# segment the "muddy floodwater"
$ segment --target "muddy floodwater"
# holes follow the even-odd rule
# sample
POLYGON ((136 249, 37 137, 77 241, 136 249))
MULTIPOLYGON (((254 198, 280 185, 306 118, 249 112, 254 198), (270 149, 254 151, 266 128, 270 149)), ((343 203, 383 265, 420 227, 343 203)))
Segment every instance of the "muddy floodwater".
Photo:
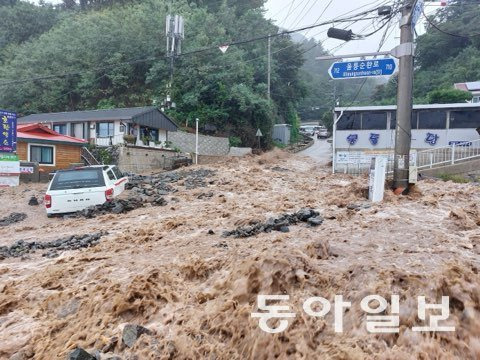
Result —
MULTIPOLYGON (((46 185, 23 185, 18 188, 0 190, 2 217, 14 213, 26 213, 24 220, 0 227, 0 246, 9 247, 21 241, 37 244, 20 256, 4 256, 0 261, 0 359, 65 359, 78 347, 102 359, 229 359, 480 359, 480 189, 479 185, 425 180, 407 197, 396 197, 387 192, 384 203, 371 205, 364 197, 368 180, 344 175, 332 176, 327 169, 303 157, 274 152, 262 156, 228 160, 220 164, 190 168, 212 170, 202 186, 191 188, 182 178, 169 184, 176 191, 165 194, 166 206, 148 205, 127 213, 102 215, 92 218, 47 218, 42 206, 28 206, 31 195, 42 195, 46 185), (224 232, 257 224, 304 208, 315 209, 323 220, 320 225, 300 222, 278 231, 267 231, 243 238, 221 236, 224 232), (272 334, 260 329, 259 319, 251 316, 258 310, 257 295, 289 295, 288 300, 278 302, 294 314, 284 331, 272 334), (418 296, 425 296, 427 303, 441 304, 442 296, 449 296, 448 318, 438 323, 455 331, 414 331, 414 327, 429 326, 429 315, 423 321, 419 316, 418 296), (390 315, 395 309, 391 295, 399 295, 399 332, 370 333, 367 327, 367 315, 390 315), (37 245, 89 234, 103 234, 99 240, 75 250, 59 247, 53 254, 37 245), (305 301, 312 297, 323 297, 331 303, 331 311, 323 316, 313 316, 303 309, 305 301), (387 309, 380 314, 369 314, 361 308, 362 299, 369 295, 379 295, 386 299, 387 309), (121 338, 126 324, 140 325, 148 330, 127 346, 121 338), (335 331, 335 294, 352 305, 342 310, 341 331, 335 331)), ((311 308, 316 315, 322 310, 317 301, 311 308)), ((279 319, 267 322, 271 328, 277 328, 279 319)))

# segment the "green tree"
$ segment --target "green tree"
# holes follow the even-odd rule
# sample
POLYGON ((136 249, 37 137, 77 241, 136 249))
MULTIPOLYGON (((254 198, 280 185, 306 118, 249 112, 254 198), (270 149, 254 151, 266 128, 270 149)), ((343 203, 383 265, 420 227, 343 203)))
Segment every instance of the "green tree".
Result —
MULTIPOLYGON (((170 2, 166 0, 145 0, 147 1, 86 2, 88 11, 78 11, 81 3, 75 2, 73 9, 64 10, 59 20, 50 30, 31 40, 13 45, 13 50, 5 55, 4 63, 0 70, 0 103, 23 114, 29 113, 163 104, 170 78, 169 60, 165 56, 165 44, 158 39, 165 39, 165 18, 170 2), (10 91, 1 91, 7 87, 10 91)), ((272 71, 272 101, 267 100, 267 39, 231 46, 224 55, 214 45, 255 37, 259 34, 277 34, 279 29, 264 17, 261 1, 220 1, 215 13, 205 4, 182 0, 173 2, 171 12, 184 16, 186 33, 182 55, 175 58, 172 94, 176 107, 168 113, 180 124, 193 124, 195 118, 199 118, 201 122, 215 124, 224 135, 240 137, 244 145, 253 145, 256 141, 255 133, 259 127, 264 135, 262 142, 265 147, 270 146, 272 126, 276 121, 293 123, 296 119, 296 106, 305 92, 299 73, 303 60, 301 49, 286 36, 274 37, 272 43, 273 52, 272 71), (206 48, 210 50, 196 52, 206 48)))
POLYGON ((439 89, 431 91, 427 95, 428 103, 431 104, 460 103, 472 100, 472 94, 468 92, 451 88, 449 89, 439 89))

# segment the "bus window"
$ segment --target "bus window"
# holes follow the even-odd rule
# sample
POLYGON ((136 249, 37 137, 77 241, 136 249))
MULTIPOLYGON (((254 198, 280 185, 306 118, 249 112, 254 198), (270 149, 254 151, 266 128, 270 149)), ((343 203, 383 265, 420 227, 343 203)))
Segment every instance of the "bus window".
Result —
POLYGON ((430 110, 426 111, 419 111, 418 129, 446 129, 446 111, 438 110, 430 110))
POLYGON ((361 118, 360 113, 352 112, 354 113, 344 113, 343 115, 337 123, 337 130, 361 130, 361 118))
MULTIPOLYGON (((417 128, 417 119, 418 111, 414 111, 412 112, 411 123, 411 128, 412 130, 416 130, 417 128)), ((396 112, 392 112, 391 119, 390 129, 395 129, 396 127, 396 112)))
POLYGON ((387 128, 387 113, 385 112, 366 112, 362 114, 362 129, 365 130, 386 130, 387 128))
POLYGON ((476 110, 465 110, 463 111, 451 111, 450 120, 450 129, 467 128, 478 128, 480 125, 480 111, 476 110))

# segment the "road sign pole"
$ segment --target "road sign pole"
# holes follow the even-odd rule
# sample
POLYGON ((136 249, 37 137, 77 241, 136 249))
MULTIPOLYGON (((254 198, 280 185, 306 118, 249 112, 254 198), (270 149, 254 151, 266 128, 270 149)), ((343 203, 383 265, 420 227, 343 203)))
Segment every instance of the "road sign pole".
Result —
MULTIPOLYGON (((397 119, 395 137, 394 176, 394 188, 395 192, 400 194, 408 190, 409 180, 410 146, 411 148, 411 121, 413 101, 413 87, 414 57, 412 52, 407 52, 400 57, 397 96, 397 119)), ((402 10, 401 27, 401 45, 413 43, 412 10, 418 1, 412 0, 406 0, 402 10)))

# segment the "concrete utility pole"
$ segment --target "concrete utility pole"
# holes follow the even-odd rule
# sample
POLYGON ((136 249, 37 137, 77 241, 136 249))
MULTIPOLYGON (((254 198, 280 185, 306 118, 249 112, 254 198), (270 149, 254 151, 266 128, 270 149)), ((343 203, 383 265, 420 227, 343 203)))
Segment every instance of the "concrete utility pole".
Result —
POLYGON ((268 38, 268 61, 267 80, 267 94, 269 101, 271 98, 271 37, 269 33, 268 38))
POLYGON ((413 49, 414 29, 412 25, 412 10, 415 6, 418 0, 405 0, 400 25, 401 32, 400 45, 399 49, 403 49, 399 55, 399 68, 397 98, 397 117, 395 137, 394 178, 394 190, 398 193, 402 193, 408 189, 409 181, 410 150, 411 144, 411 121, 413 101, 413 85, 414 63, 413 49))

